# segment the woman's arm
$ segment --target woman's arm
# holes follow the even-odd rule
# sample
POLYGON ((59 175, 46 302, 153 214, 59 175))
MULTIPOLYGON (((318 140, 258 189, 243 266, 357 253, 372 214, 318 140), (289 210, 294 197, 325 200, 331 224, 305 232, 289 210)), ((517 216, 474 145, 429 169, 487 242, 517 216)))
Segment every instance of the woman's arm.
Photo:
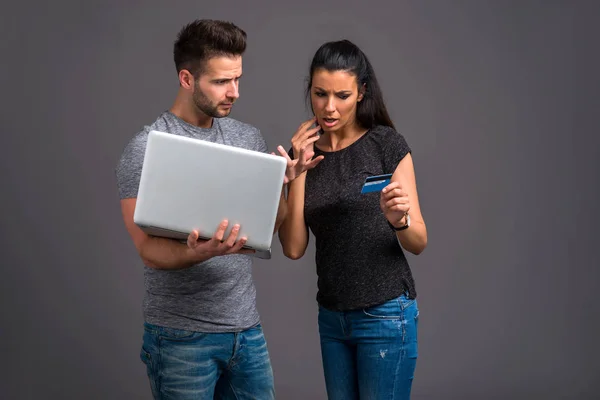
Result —
POLYGON ((306 171, 288 184, 287 207, 287 215, 279 230, 279 237, 283 250, 284 255, 289 258, 295 260, 301 258, 305 253, 308 243, 308 229, 305 223, 304 214, 304 201, 305 189, 306 171))
POLYGON ((406 225, 406 213, 410 218, 410 226, 406 229, 395 232, 402 247, 408 251, 416 255, 420 254, 427 246, 427 229, 421 211, 418 198, 413 161, 409 152, 400 162, 397 166, 395 171, 388 186, 382 190, 380 204, 381 208, 389 222, 394 226, 398 228, 406 225))
POLYGON ((307 171, 315 167, 325 158, 321 155, 314 158, 314 142, 320 137, 316 134, 320 129, 319 125, 313 128, 309 128, 317 119, 312 118, 302 123, 292 138, 292 149, 295 160, 292 160, 282 147, 278 149, 282 155, 288 159, 288 166, 297 166, 297 168, 288 168, 291 172, 286 180, 288 189, 287 200, 287 211, 285 219, 279 229, 279 237, 285 256, 294 260, 301 258, 304 254, 308 244, 308 228, 305 223, 304 214, 305 186, 307 171))

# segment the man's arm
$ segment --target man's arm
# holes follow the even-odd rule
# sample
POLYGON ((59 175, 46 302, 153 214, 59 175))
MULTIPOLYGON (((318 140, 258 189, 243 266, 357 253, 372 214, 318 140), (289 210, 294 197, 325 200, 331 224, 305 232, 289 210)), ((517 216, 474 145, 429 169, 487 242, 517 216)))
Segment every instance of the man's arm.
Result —
POLYGON ((223 221, 217 230, 214 237, 207 241, 198 240, 198 232, 192 232, 188 238, 187 244, 171 239, 149 236, 134 223, 133 218, 136 202, 136 198, 121 199, 121 208, 125 225, 144 264, 151 268, 169 270, 184 269, 219 255, 235 253, 249 254, 253 250, 242 250, 242 246, 247 242, 245 237, 236 242, 239 226, 235 226, 227 239, 223 241, 225 231, 227 227, 227 221, 223 221))

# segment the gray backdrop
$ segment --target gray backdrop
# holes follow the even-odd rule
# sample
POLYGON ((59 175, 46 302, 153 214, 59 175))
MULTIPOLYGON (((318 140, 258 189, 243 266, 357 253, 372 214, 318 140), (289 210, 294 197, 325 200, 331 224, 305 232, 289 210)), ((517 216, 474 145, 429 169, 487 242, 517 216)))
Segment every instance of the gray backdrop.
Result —
MULTIPOLYGON (((302 97, 310 57, 323 41, 349 37, 365 50, 374 65, 395 122, 413 148, 420 197, 429 235, 429 248, 419 257, 410 257, 418 289, 420 308, 420 354, 413 393, 415 399, 591 399, 599 394, 598 261, 598 126, 590 115, 597 109, 598 83, 597 28, 591 28, 599 3, 579 1, 305 1, 296 3, 179 1, 127 1, 119 5, 117 1, 14 2, 3 6, 0 28, 2 108, 1 200, 2 204, 1 352, 2 356, 1 399, 147 399, 150 393, 144 367, 138 357, 141 340, 142 265, 122 223, 113 170, 127 139, 171 105, 178 86, 171 45, 180 26, 197 17, 228 19, 240 25, 249 35, 240 99, 232 116, 260 127, 272 149, 279 143, 286 147, 297 126, 309 116, 302 97)), ((301 261, 287 260, 276 239, 272 261, 258 261, 254 267, 260 309, 273 362, 278 399, 325 399, 316 322, 314 241, 301 261)))

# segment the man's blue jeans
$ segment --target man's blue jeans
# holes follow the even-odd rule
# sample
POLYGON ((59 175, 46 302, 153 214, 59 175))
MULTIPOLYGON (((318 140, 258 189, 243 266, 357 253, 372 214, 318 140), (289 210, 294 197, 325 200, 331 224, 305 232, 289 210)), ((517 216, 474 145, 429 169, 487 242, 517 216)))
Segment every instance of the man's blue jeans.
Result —
POLYGON ((417 330, 419 310, 415 299, 409 299, 403 295, 383 304, 360 310, 345 312, 336 312, 320 307, 318 317, 322 356, 328 400, 378 399, 409 400, 418 351, 417 340, 417 330))
POLYGON ((274 400, 274 386, 272 369, 266 344, 261 325, 236 333, 203 333, 169 328, 144 323, 143 343, 140 356, 146 365, 154 400, 171 400, 256 399, 274 400))

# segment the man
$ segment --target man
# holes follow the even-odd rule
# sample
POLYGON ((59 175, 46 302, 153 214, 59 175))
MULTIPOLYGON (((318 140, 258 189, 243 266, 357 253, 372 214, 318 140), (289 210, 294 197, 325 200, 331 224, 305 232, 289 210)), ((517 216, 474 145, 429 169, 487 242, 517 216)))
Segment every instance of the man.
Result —
MULTIPOLYGON (((223 221, 211 240, 198 240, 198 232, 191 232, 186 245, 174 240, 147 235, 132 222, 148 133, 153 130, 266 152, 267 144, 257 128, 228 117, 239 94, 239 81, 242 74, 242 56, 246 47, 246 33, 232 23, 212 20, 197 20, 182 28, 174 45, 174 59, 179 79, 179 90, 172 107, 131 139, 125 148, 116 170, 122 213, 126 227, 145 265, 144 330, 141 358, 146 365, 154 399, 274 399, 274 389, 272 369, 256 306, 255 288, 251 274, 252 258, 243 247, 246 238, 237 238, 239 226, 235 225, 229 237, 223 237, 228 221, 223 221)), ((289 161, 284 184, 317 164, 319 160, 312 160, 312 143, 318 138, 314 135, 306 141, 305 151, 292 161, 282 147, 277 149, 289 161)), ((275 226, 276 232, 285 217, 286 209, 283 191, 275 226)))

